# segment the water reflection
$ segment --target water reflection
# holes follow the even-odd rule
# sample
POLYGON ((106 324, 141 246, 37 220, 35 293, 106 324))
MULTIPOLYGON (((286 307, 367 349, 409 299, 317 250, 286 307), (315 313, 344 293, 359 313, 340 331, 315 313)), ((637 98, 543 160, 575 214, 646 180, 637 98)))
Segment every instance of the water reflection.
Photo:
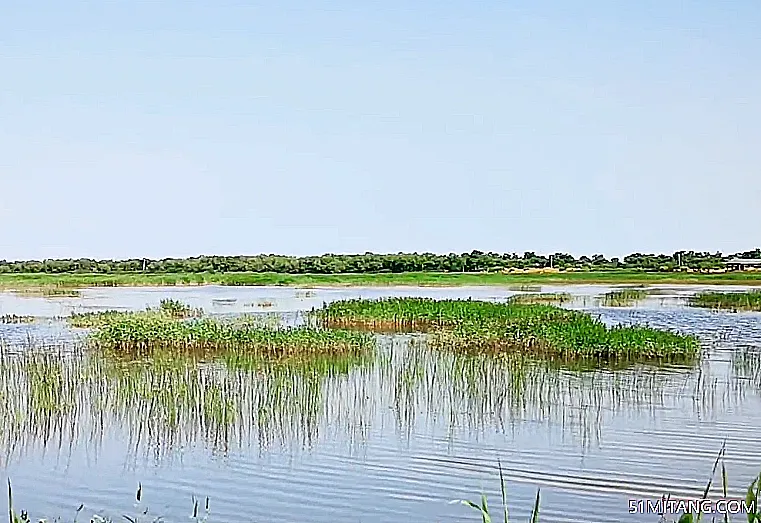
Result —
MULTIPOLYGON (((460 434, 476 439, 488 431, 511 432, 518 421, 556 425, 586 446, 598 442, 605 413, 654 412, 686 392, 693 397, 695 409, 708 417, 712 409, 724 408, 744 391, 738 384, 759 383, 757 369, 753 379, 731 380, 704 363, 700 368, 636 366, 621 370, 571 367, 508 356, 472 355, 429 349, 424 337, 412 335, 379 335, 377 354, 274 362, 222 352, 202 357, 161 354, 139 360, 94 353, 84 347, 67 345, 58 349, 31 347, 15 353, 4 349, 0 354, 0 442, 6 462, 40 449, 66 450, 82 442, 97 445, 111 429, 126 432, 133 459, 149 457, 158 463, 187 447, 202 446, 220 454, 256 446, 262 453, 274 448, 295 451, 313 448, 322 437, 339 438, 353 448, 365 444, 374 425, 382 422, 390 410, 398 436, 405 442, 421 427, 444 430, 450 439, 460 434)), ((731 367, 735 373, 758 368, 758 355, 749 353, 731 367)))

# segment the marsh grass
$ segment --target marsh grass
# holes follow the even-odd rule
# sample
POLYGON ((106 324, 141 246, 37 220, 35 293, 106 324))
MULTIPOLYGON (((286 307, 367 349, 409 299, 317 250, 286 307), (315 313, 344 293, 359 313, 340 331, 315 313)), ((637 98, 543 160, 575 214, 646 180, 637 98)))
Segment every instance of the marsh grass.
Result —
POLYGON ((88 312, 78 313, 74 312, 69 316, 66 319, 70 326, 77 328, 92 328, 100 325, 105 324, 114 319, 128 315, 129 313, 125 311, 113 310, 105 310, 107 311, 88 312))
POLYGON ((372 336, 361 332, 338 329, 322 329, 305 326, 273 328, 214 318, 204 318, 182 321, 162 315, 142 314, 129 314, 113 317, 98 326, 92 333, 90 338, 95 347, 134 355, 151 353, 157 349, 172 349, 178 354, 215 352, 221 350, 244 350, 250 354, 278 358, 335 354, 356 354, 370 350, 374 347, 372 336))
POLYGON ((52 284, 53 285, 36 286, 32 286, 13 289, 13 293, 23 296, 30 297, 59 298, 75 298, 81 296, 81 290, 67 286, 52 284))
POLYGON ((512 296, 508 299, 508 303, 521 304, 549 304, 560 305, 572 301, 573 297, 567 293, 526 293, 512 296))
POLYGON ((608 292, 603 296, 602 305, 606 307, 629 307, 646 298, 647 296, 647 291, 635 288, 630 288, 628 289, 615 290, 608 292))
POLYGON ((737 312, 742 311, 761 311, 761 290, 754 290, 746 292, 703 292, 689 298, 688 302, 690 306, 697 307, 708 308, 718 310, 725 310, 737 312))
POLYGON ((60 287, 46 287, 42 289, 42 296, 47 297, 80 297, 81 293, 79 290, 70 288, 60 287))
POLYGON ((34 323, 38 319, 34 316, 28 315, 18 315, 13 314, 9 315, 4 315, 0 316, 0 324, 27 324, 34 323))
POLYGON ((222 351, 244 351, 250 355, 275 359, 284 359, 316 356, 366 353, 374 348, 373 337, 367 333, 338 329, 328 329, 305 326, 284 326, 268 324, 262 319, 247 317, 228 319, 204 317, 202 311, 173 300, 162 300, 159 308, 138 312, 107 311, 74 315, 68 319, 73 326, 92 328, 89 339, 93 347, 116 354, 121 353, 134 358, 148 355, 159 349, 165 351, 170 349, 177 355, 189 354, 204 355, 222 351))
POLYGON ((386 332, 430 332, 432 346, 458 351, 497 353, 521 353, 568 361, 579 359, 610 361, 641 361, 693 363, 698 359, 700 347, 695 337, 644 326, 607 326, 599 319, 584 312, 568 310, 549 305, 502 303, 468 300, 437 300, 422 298, 389 298, 377 300, 351 300, 334 302, 314 311, 311 316, 323 325, 386 332))
POLYGON ((113 310, 79 313, 72 313, 67 319, 68 323, 73 327, 80 328, 95 328, 128 318, 151 318, 158 317, 176 320, 180 319, 197 318, 204 316, 203 310, 199 308, 194 308, 180 301, 171 299, 162 299, 157 308, 147 308, 143 311, 127 311, 113 310))

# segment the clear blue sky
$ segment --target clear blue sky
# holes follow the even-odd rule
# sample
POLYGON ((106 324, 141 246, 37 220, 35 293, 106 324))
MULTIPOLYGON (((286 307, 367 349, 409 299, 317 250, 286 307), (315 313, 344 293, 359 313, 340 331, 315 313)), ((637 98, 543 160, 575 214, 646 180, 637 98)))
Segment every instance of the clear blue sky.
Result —
POLYGON ((621 254, 683 249, 737 251, 761 245, 761 5, 758 1, 430 1, 288 1, 270 2, 192 1, 19 1, 0 0, 0 258, 177 256, 217 254, 432 251, 521 251, 621 254))

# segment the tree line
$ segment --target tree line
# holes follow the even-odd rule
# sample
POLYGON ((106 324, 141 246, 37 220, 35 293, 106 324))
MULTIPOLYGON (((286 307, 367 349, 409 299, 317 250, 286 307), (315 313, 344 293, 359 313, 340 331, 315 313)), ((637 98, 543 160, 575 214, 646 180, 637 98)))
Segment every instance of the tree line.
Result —
POLYGON ((615 257, 608 259, 600 254, 576 257, 563 253, 543 255, 528 251, 522 254, 473 251, 459 254, 406 253, 390 254, 326 254, 318 256, 290 256, 267 254, 248 256, 203 256, 184 258, 108 260, 82 259, 57 259, 14 261, 0 260, 0 273, 138 273, 265 272, 300 274, 374 273, 433 272, 476 272, 534 268, 548 268, 586 270, 634 269, 648 271, 670 271, 686 268, 697 270, 721 269, 725 260, 735 257, 761 259, 761 248, 727 256, 721 253, 679 251, 670 255, 633 253, 620 259, 615 257))

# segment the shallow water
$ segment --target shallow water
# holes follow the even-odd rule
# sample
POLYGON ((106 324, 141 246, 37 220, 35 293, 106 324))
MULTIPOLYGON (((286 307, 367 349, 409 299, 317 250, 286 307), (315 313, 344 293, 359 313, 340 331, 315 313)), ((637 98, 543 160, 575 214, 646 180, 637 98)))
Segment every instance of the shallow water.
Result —
MULTIPOLYGON (((659 521, 656 515, 627 514, 628 500, 665 494, 696 497, 702 493, 718 450, 726 438, 730 493, 738 494, 761 469, 761 370, 761 313, 721 313, 685 308, 683 299, 701 288, 678 286, 652 288, 648 297, 629 308, 600 307, 600 297, 611 288, 599 286, 543 287, 540 292, 568 292, 576 298, 570 305, 598 314, 609 323, 642 323, 698 334, 707 354, 699 368, 645 368, 581 373, 562 369, 504 369, 490 360, 465 360, 429 351, 413 337, 379 337, 380 361, 317 377, 215 373, 213 369, 174 376, 207 403, 229 399, 227 410, 191 408, 198 403, 165 395, 148 406, 137 394, 106 394, 100 381, 83 378, 74 382, 78 408, 22 420, 4 419, 0 464, 13 482, 15 506, 31 508, 34 516, 72 515, 79 504, 115 515, 132 512, 136 484, 142 482, 144 506, 172 522, 191 515, 191 496, 211 498, 211 521, 360 522, 438 522, 480 520, 470 508, 448 503, 454 499, 475 499, 484 490, 497 510, 499 496, 498 459, 506 473, 511 516, 525 521, 539 486, 542 490, 542 521, 612 522, 659 521)), ((117 288, 84 290, 80 297, 46 298, 0 293, 0 314, 32 315, 49 318, 87 310, 140 309, 171 297, 216 314, 304 311, 336 299, 404 295, 502 300, 519 291, 505 288, 356 288, 326 289, 195 287, 191 288, 117 288)), ((29 325, 0 325, 0 338, 7 344, 43 343, 70 346, 74 335, 52 318, 29 325)))

